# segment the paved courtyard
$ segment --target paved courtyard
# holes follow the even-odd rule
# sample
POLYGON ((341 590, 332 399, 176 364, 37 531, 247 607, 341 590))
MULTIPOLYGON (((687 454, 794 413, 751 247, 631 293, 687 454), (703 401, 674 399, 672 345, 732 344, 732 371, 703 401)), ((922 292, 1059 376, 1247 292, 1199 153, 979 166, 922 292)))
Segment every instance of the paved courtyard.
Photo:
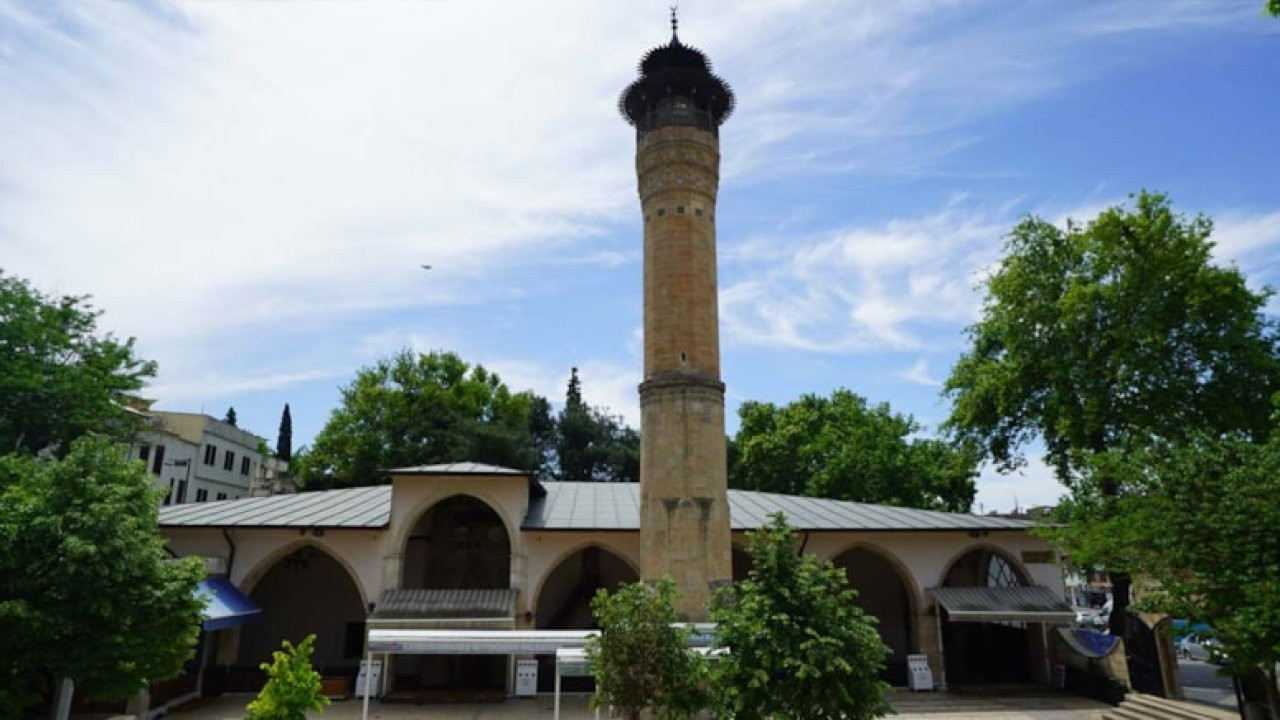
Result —
MULTIPOLYGON (((1102 714, 1110 706, 1074 696, 1050 694, 980 697, 939 693, 911 693, 895 690, 890 700, 898 714, 894 717, 904 720, 1100 720, 1102 714)), ((501 704, 445 705, 407 705, 372 703, 369 717, 381 720, 420 718, 447 720, 482 720, 502 718, 552 718, 554 701, 549 695, 531 699, 511 700, 501 704)), ((174 720, 242 720, 244 707, 253 696, 247 695, 226 695, 208 705, 189 711, 172 713, 168 716, 174 720)), ((361 704, 354 699, 332 703, 322 716, 326 720, 353 720, 361 717, 361 704)), ((585 695, 562 697, 562 719, 580 720, 595 717, 588 709, 585 695)))

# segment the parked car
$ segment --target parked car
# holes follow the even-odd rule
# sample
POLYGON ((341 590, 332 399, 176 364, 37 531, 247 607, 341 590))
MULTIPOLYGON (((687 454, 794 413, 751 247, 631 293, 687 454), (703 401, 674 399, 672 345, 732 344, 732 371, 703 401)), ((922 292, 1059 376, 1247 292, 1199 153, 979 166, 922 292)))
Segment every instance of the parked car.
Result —
POLYGON ((1220 665, 1226 662, 1226 655, 1222 650, 1220 642, 1214 638, 1193 633, 1181 638, 1177 642, 1177 652, 1180 658, 1207 661, 1220 665))
POLYGON ((1099 608, 1076 608, 1076 623, 1081 627, 1101 631, 1105 631, 1109 626, 1109 620, 1112 607, 1112 601, 1108 600, 1099 608))

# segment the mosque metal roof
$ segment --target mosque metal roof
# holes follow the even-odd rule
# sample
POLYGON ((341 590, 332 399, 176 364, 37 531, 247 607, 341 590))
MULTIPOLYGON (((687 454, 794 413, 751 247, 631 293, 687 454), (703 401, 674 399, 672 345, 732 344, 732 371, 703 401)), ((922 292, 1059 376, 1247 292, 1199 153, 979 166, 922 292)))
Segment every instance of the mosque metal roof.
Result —
POLYGON ((511 475, 528 476, 527 472, 506 467, 474 462, 457 462, 453 463, 412 466, 388 469, 383 472, 390 474, 421 474, 444 475, 511 475))
MULTIPOLYGON (((728 493, 731 529, 748 530, 763 526, 774 512, 782 512, 794 529, 811 531, 849 531, 1024 530, 1035 526, 1033 522, 1008 518, 944 512, 816 498, 730 489, 728 493)), ((634 531, 639 527, 639 485, 635 483, 601 483, 549 482, 544 484, 548 495, 532 502, 523 525, 525 530, 601 530, 634 531)))
POLYGON ((391 503, 391 486, 376 486, 287 494, 212 502, 178 504, 160 508, 159 525, 163 527, 295 527, 318 528, 380 528, 389 525, 391 503))
MULTIPOLYGON (((391 486, 376 486, 168 506, 160 510, 161 527, 295 527, 318 528, 384 528, 390 523, 391 486)), ((795 529, 809 531, 898 531, 1025 530, 1035 526, 1035 522, 1010 518, 954 513, 729 489, 730 519, 733 530, 750 530, 765 524, 770 514, 781 511, 795 529)), ((526 530, 562 531, 567 530, 636 531, 639 526, 639 485, 635 483, 546 482, 546 495, 533 497, 522 526, 526 530)), ((455 465, 482 468, 495 467, 464 463, 455 465)), ((415 472, 429 473, 425 468, 454 466, 425 466, 415 472)), ((470 474, 496 474, 491 472, 471 470, 470 474)), ((525 474, 509 470, 503 474, 525 474)))

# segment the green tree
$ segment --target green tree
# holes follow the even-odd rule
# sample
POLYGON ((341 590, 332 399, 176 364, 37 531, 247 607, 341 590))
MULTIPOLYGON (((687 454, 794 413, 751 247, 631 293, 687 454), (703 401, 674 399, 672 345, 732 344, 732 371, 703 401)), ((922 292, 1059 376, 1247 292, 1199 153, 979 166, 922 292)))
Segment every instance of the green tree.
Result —
POLYGON ((65 459, 36 458, 16 454, 0 457, 0 627, 0 707, 20 707, 27 688, 49 689, 63 677, 74 680, 77 692, 98 700, 129 697, 149 683, 175 676, 193 653, 201 620, 202 601, 194 593, 204 565, 197 559, 174 560, 167 554, 157 527, 157 495, 142 464, 127 460, 118 445, 105 437, 88 435, 73 441, 65 459))
POLYGON ((769 524, 748 535, 753 564, 747 578, 718 593, 710 618, 716 622, 716 645, 728 650, 712 667, 713 687, 720 704, 716 711, 733 718, 874 718, 892 711, 884 696, 888 686, 878 679, 890 650, 883 644, 874 626, 875 621, 856 605, 856 592, 850 588, 843 570, 797 551, 795 534, 780 513, 773 515, 769 524))
POLYGON ((1059 505, 1057 518, 1068 526, 1045 531, 1079 564, 1139 575, 1144 579, 1140 608, 1210 624, 1234 675, 1259 680, 1244 686, 1270 689, 1256 700, 1270 704, 1272 718, 1280 718, 1280 701, 1276 687, 1276 667, 1280 660, 1280 503, 1276 478, 1280 476, 1280 436, 1274 436, 1264 446, 1240 437, 1197 437, 1181 445, 1124 453, 1115 451, 1090 458, 1094 466, 1073 498, 1059 505), (1097 477, 1111 478, 1123 492, 1112 498, 1097 488, 1097 477))
MULTIPOLYGON (((1176 442, 1199 430, 1217 434, 1239 431, 1260 439, 1267 434, 1271 394, 1280 388, 1274 328, 1261 313, 1270 291, 1252 292, 1240 271, 1212 264, 1211 221, 1203 216, 1190 218, 1174 213, 1164 195, 1140 193, 1131 205, 1108 208, 1085 226, 1069 220, 1065 229, 1031 216, 1012 228, 1003 260, 985 282, 986 296, 981 319, 968 330, 972 347, 959 360, 943 389, 955 405, 945 427, 959 440, 982 448, 984 455, 1004 470, 1019 465, 1027 442, 1042 440, 1060 481, 1071 487, 1089 468, 1088 455, 1114 450, 1133 451, 1159 440, 1176 442)), ((1128 577, 1114 575, 1113 632, 1120 634, 1128 599, 1128 577)), ((1121 492, 1117 480, 1103 476, 1096 483, 1097 492, 1110 497, 1121 492)))
POLYGON ((573 368, 566 392, 565 405, 557 420, 556 455, 558 462, 558 479, 568 481, 614 481, 639 482, 639 434, 605 409, 588 406, 583 400, 577 368, 573 368))
POLYGON ((871 407, 864 398, 842 388, 828 397, 808 394, 782 408, 771 403, 745 402, 739 409, 740 427, 731 444, 729 483, 734 488, 924 508, 968 511, 975 493, 977 453, 941 440, 914 437, 922 428, 909 416, 893 413, 886 403, 871 407))
POLYGON ((292 421, 289 403, 286 403, 283 409, 278 432, 275 455, 287 463, 291 461, 292 457, 292 421))
POLYGON ((623 585, 612 594, 602 587, 591 601, 592 611, 601 629, 601 635, 588 639, 586 653, 597 688, 592 707, 613 707, 625 717, 637 720, 646 709, 660 718, 690 717, 703 708, 707 701, 704 692, 705 669, 702 660, 689 650, 689 630, 675 624, 677 619, 673 604, 677 594, 674 582, 669 577, 652 584, 641 582, 623 585))
POLYGON ((91 431, 129 438, 136 424, 126 408, 128 402, 156 372, 156 364, 135 357, 133 338, 120 342, 108 334, 98 337, 97 321, 101 313, 93 308, 85 296, 52 297, 41 293, 24 280, 0 273, 0 452, 34 453, 49 450, 65 454, 74 438, 91 431))
POLYGON ((311 664, 315 634, 310 634, 296 647, 286 639, 282 643, 282 649, 273 651, 271 663, 264 662, 259 666, 268 674, 268 680, 256 698, 246 706, 247 720, 305 720, 307 711, 322 711, 330 702, 322 692, 321 677, 311 664))
POLYGON ((308 451, 298 455, 298 475, 307 487, 342 487, 382 483, 382 468, 461 461, 477 461, 532 471, 538 467, 539 458, 529 430, 533 393, 512 393, 497 375, 478 365, 472 366, 450 351, 418 354, 405 350, 359 371, 353 381, 341 390, 341 405, 336 408, 308 451))

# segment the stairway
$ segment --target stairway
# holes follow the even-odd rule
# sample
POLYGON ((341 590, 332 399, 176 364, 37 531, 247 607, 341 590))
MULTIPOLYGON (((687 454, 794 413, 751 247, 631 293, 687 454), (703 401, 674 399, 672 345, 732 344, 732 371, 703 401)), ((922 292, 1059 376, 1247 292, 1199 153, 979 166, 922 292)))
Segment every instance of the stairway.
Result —
POLYGON ((1238 714, 1226 710, 1189 702, 1162 698, 1152 695, 1130 692, 1119 706, 1103 714, 1103 720, 1238 720, 1238 714))

